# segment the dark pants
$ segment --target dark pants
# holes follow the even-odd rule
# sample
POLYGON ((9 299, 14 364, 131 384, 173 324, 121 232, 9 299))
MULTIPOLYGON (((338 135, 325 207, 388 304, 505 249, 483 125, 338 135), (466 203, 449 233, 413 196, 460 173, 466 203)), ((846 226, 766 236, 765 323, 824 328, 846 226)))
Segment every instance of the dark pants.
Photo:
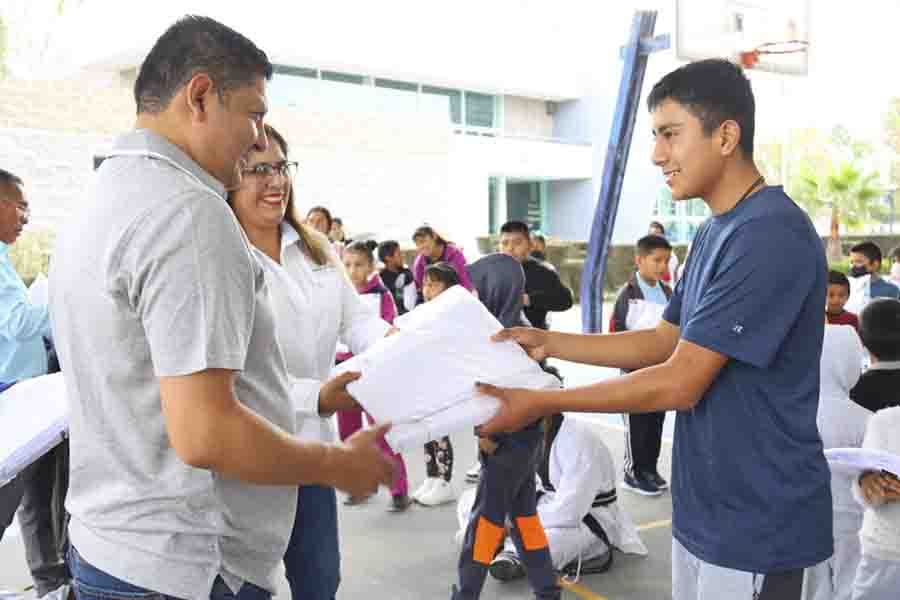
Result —
MULTIPOLYGON (((73 585, 77 600, 179 600, 176 598, 130 584, 112 576, 86 562, 77 552, 74 547, 70 547, 68 555, 73 575, 73 585)), ((221 577, 216 577, 210 595, 210 600, 271 600, 271 593, 251 583, 244 583, 237 595, 233 593, 221 577)))
POLYGON ((17 509, 27 562, 35 587, 36 595, 40 597, 69 582, 70 574, 64 559, 65 553, 67 517, 64 508, 65 495, 68 487, 68 441, 64 441, 24 470, 12 481, 0 489, 0 540, 11 523, 17 509))
POLYGON ((660 453, 665 412, 653 412, 641 414, 624 414, 626 440, 625 471, 633 476, 642 473, 651 473, 656 471, 660 453))
POLYGON ((453 462, 453 447, 449 437, 445 436, 439 441, 432 441, 425 444, 426 468, 426 473, 428 477, 435 478, 441 477, 448 482, 452 480, 453 462))
POLYGON ((286 577, 290 585, 293 600, 334 600, 340 581, 340 560, 336 495, 334 489, 320 486, 300 486, 296 515, 290 540, 284 559, 286 577))
POLYGON ((480 596, 489 565, 504 537, 507 518, 510 524, 510 533, 526 570, 529 583, 538 599, 560 599, 560 592, 545 533, 536 512, 536 496, 535 475, 542 448, 543 433, 540 427, 506 436, 492 455, 480 453, 482 468, 475 500, 464 539, 458 567, 460 586, 453 600, 471 600, 480 596))

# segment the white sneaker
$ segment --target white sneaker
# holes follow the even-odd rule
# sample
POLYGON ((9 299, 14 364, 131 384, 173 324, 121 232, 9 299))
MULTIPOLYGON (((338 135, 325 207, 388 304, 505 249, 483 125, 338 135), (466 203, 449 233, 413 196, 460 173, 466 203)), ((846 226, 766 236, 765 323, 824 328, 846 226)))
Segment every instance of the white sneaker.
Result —
POLYGON ((473 483, 477 483, 480 477, 481 465, 480 461, 477 461, 465 474, 465 478, 467 482, 473 483))
POLYGON ((436 506, 454 501, 455 497, 454 491, 452 485, 448 482, 442 479, 438 479, 428 493, 418 498, 419 503, 426 506, 436 506))
POLYGON ((434 477, 427 477, 424 481, 410 496, 413 500, 417 500, 421 497, 427 495, 431 490, 439 479, 440 478, 434 477))

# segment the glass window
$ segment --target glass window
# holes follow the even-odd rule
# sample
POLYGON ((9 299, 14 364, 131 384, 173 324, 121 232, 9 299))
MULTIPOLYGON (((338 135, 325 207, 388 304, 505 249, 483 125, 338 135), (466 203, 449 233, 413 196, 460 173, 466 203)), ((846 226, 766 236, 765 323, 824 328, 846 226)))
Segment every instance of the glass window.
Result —
POLYGON ((477 127, 494 128, 495 96, 483 94, 473 92, 465 92, 466 121, 466 125, 477 127))
POLYGON ((694 198, 687 201, 686 206, 686 212, 687 216, 696 217, 705 217, 709 215, 708 205, 700 198, 694 198))
POLYGON ((394 80, 377 78, 375 81, 375 86, 385 88, 404 91, 414 92, 418 92, 418 86, 416 83, 394 80))
POLYGON ((360 75, 329 71, 321 71, 321 77, 323 80, 361 85, 364 83, 364 76, 360 75))
POLYGON ((317 70, 309 68, 283 65, 274 65, 273 68, 275 74, 312 78, 317 78, 317 70))
POLYGON ((449 99, 450 111, 450 119, 452 123, 461 124, 461 110, 462 106, 461 99, 462 95, 460 90, 428 86, 422 86, 422 93, 444 96, 449 99))

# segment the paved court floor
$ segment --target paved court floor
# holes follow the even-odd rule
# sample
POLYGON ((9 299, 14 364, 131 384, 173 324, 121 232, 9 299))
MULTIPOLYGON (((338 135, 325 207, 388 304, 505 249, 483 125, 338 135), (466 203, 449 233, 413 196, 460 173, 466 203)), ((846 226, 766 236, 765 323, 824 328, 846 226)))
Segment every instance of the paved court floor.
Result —
MULTIPOLYGON (((383 492, 362 506, 340 508, 343 579, 338 597, 342 599, 361 598, 376 600, 412 600, 449 598, 450 585, 455 581, 458 551, 453 538, 457 527, 455 503, 431 509, 415 505, 402 514, 387 513, 388 493, 383 492)), ((641 497, 620 488, 619 500, 642 529, 641 535, 650 552, 649 556, 641 558, 617 553, 612 571, 604 574, 585 576, 576 584, 567 586, 563 596, 568 599, 653 600, 670 598, 671 501, 668 495, 657 498, 641 497)), ((15 526, 0 544, 0 589, 21 589, 30 583, 20 538, 15 526)), ((620 417, 596 415, 590 421, 612 451, 621 472, 623 441, 620 417)), ((463 482, 463 474, 475 461, 475 440, 470 434, 453 435, 456 458, 454 484, 459 492, 469 486, 463 482)), ((525 581, 500 584, 489 577, 481 598, 507 600, 531 597, 525 581)), ((568 385, 578 385, 614 376, 610 370, 559 363, 568 385)), ((405 455, 412 488, 416 487, 424 476, 424 465, 420 453, 405 455)), ((577 331, 579 319, 577 308, 555 317, 554 329, 577 331)), ((660 471, 667 477, 670 473, 671 447, 665 443, 660 471)), ((283 580, 277 597, 290 598, 288 587, 283 580)), ((670 435, 673 418, 671 414, 666 423, 666 435, 670 435)))

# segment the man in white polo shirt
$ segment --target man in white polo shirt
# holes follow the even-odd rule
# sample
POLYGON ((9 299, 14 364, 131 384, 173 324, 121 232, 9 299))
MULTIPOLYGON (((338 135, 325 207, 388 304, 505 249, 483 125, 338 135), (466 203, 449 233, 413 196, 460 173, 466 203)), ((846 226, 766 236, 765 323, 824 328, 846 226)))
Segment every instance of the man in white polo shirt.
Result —
POLYGON ((71 412, 70 565, 78 598, 165 596, 188 599, 267 599, 275 591, 272 575, 283 556, 293 524, 298 484, 322 484, 362 495, 390 481, 393 469, 373 443, 387 428, 372 429, 340 446, 300 443, 294 436, 294 409, 289 400, 284 361, 276 339, 264 276, 225 200, 226 188, 239 184, 241 161, 251 148, 265 148, 266 81, 273 71, 267 56, 244 36, 206 17, 184 17, 166 31, 144 61, 136 81, 137 129, 120 137, 102 166, 86 201, 63 231, 51 266, 53 328, 69 395, 71 412))

